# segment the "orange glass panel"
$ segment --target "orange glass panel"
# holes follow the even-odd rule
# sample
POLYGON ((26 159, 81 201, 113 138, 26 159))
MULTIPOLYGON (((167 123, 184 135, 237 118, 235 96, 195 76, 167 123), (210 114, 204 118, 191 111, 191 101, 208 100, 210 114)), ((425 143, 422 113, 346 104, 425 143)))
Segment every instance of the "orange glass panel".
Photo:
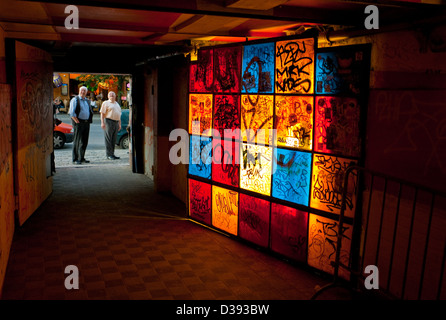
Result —
POLYGON ((243 141, 247 142, 265 144, 272 144, 273 137, 270 134, 273 127, 273 106, 274 108, 273 100, 274 100, 272 95, 242 95, 241 102, 241 128, 243 141))
POLYGON ((222 230, 237 236, 238 214, 238 192, 216 186, 212 186, 212 225, 222 230))
POLYGON ((312 94, 314 90, 313 88, 314 76, 314 39, 310 38, 311 39, 303 39, 282 41, 276 42, 276 69, 275 74, 276 78, 276 93, 291 93, 312 94))
MULTIPOLYGON (((308 245, 308 264, 320 270, 333 274, 334 269, 330 262, 335 261, 336 256, 338 232, 338 222, 334 220, 314 214, 310 214, 309 220, 308 245)), ((343 224, 343 237, 342 239, 340 261, 347 266, 350 252, 352 233, 352 226, 347 224, 343 224)), ((349 274, 345 269, 339 268, 339 276, 348 280, 349 274)))
POLYGON ((252 191, 266 195, 270 195, 271 191, 272 156, 272 148, 262 146, 243 143, 241 152, 240 153, 241 158, 240 161, 240 187, 244 189, 252 191))
MULTIPOLYGON (((336 214, 340 214, 343 192, 344 172, 352 164, 356 164, 356 161, 348 159, 332 156, 317 154, 313 154, 313 165, 311 195, 311 207, 336 214)), ((347 198, 345 216, 353 217, 356 203, 356 189, 357 181, 356 174, 352 173, 350 176, 347 193, 347 198)))
POLYGON ((276 116, 277 141, 277 145, 298 148, 307 150, 311 150, 312 146, 313 116, 313 97, 303 96, 281 96, 277 95, 275 104, 276 116))
POLYGON ((189 133, 196 134, 203 134, 204 130, 209 130, 206 135, 210 137, 211 133, 210 130, 212 126, 212 104, 213 98, 212 94, 189 94, 189 133))

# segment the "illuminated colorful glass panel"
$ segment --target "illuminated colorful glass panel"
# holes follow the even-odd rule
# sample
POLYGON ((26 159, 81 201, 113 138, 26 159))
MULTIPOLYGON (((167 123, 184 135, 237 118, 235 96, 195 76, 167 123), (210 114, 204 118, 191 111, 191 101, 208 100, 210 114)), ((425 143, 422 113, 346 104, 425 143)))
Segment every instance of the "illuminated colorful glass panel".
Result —
POLYGON ((311 169, 311 155, 310 153, 277 148, 275 156, 275 161, 273 165, 273 179, 272 196, 276 198, 292 202, 303 205, 308 206, 309 200, 311 169))
POLYGON ((242 149, 240 153, 240 187, 243 189, 259 193, 265 195, 270 195, 271 189, 272 158, 272 148, 263 146, 242 143, 242 149))
MULTIPOLYGON (((344 176, 345 170, 351 165, 355 165, 356 161, 344 158, 319 154, 314 154, 313 163, 311 194, 311 207, 321 210, 336 214, 340 213, 343 192, 344 176)), ((346 198, 346 208, 345 215, 349 217, 353 216, 356 203, 356 190, 357 180, 354 172, 350 177, 346 198)))
POLYGON ((242 93, 274 93, 274 60, 275 48, 274 43, 264 43, 266 44, 250 45, 244 46, 243 54, 242 77, 242 93))
POLYGON ((276 93, 288 93, 313 94, 314 71, 314 38, 308 39, 300 39, 280 41, 276 42, 276 68, 275 75, 276 93))
POLYGON ((211 179, 211 172, 212 168, 211 164, 212 160, 211 156, 212 148, 212 142, 211 138, 193 135, 191 135, 190 140, 190 146, 189 153, 190 151, 189 166, 189 174, 197 176, 208 179, 211 179))
POLYGON ((213 139, 213 151, 212 174, 212 180, 221 183, 238 187, 239 183, 240 168, 239 164, 240 156, 240 143, 230 140, 224 140, 213 139))
POLYGON ((191 179, 189 179, 189 208, 190 216, 195 219, 205 223, 206 224, 211 225, 211 200, 212 196, 211 191, 211 185, 207 183, 202 182, 191 179))
POLYGON ((239 93, 241 89, 240 76, 241 71, 242 49, 241 47, 226 47, 224 48, 218 48, 214 49, 214 92, 231 93, 239 93))
MULTIPOLYGON (((189 124, 190 148, 188 173, 189 183, 189 216, 193 219, 277 253, 295 261, 304 262, 311 266, 329 273, 333 272, 332 262, 335 258, 338 224, 344 190, 344 174, 349 166, 360 162, 362 133, 360 117, 364 114, 362 94, 368 87, 369 72, 368 61, 370 57, 365 46, 340 47, 317 49, 317 38, 278 39, 263 43, 246 43, 199 49, 196 62, 191 63, 189 79, 189 124)), ((357 176, 352 173, 346 191, 346 222, 343 241, 342 256, 348 256, 352 231, 351 220, 356 209, 357 176)))
MULTIPOLYGON (((338 229, 339 226, 337 221, 329 218, 324 217, 314 214, 310 214, 308 232, 308 264, 316 268, 324 271, 333 274, 334 269, 331 263, 335 261, 336 254, 338 229)), ((352 233, 352 226, 344 223, 343 228, 343 234, 341 248, 341 262, 348 266, 348 259, 351 245, 352 233)), ((349 273, 342 268, 339 268, 339 275, 345 279, 348 279, 349 273)))
POLYGON ((238 214, 239 198, 238 192, 231 190, 215 186, 212 186, 212 225, 219 229, 234 235, 237 235, 238 227, 238 214))
POLYGON ((307 150, 311 150, 312 146, 313 126, 313 97, 309 96, 293 96, 277 95, 275 99, 275 113, 277 136, 277 145, 307 150))
POLYGON ((222 138, 224 137, 229 139, 234 138, 238 140, 240 139, 240 95, 215 95, 214 109, 213 128, 217 130, 222 138), (231 136, 225 137, 228 135, 228 131, 232 131, 231 136))
POLYGON ((203 134, 210 136, 211 135, 212 121, 212 104, 213 94, 189 94, 189 133, 198 135, 203 134))
POLYGON ((324 97, 316 97, 315 151, 326 153, 357 157, 360 155, 360 131, 359 127, 360 115, 360 109, 356 98, 322 96, 324 97))
POLYGON ((239 236, 244 239, 263 247, 268 247, 269 237, 270 211, 270 202, 266 200, 261 199, 240 193, 239 211, 239 236))
POLYGON ((196 63, 191 64, 190 68, 189 81, 189 88, 190 92, 199 92, 204 93, 213 91, 213 49, 203 49, 198 52, 198 57, 196 63))
POLYGON ((271 208, 271 249, 276 252, 294 260, 304 262, 306 261, 307 243, 307 231, 308 213, 299 210, 294 208, 282 205, 276 203, 272 203, 271 208))
POLYGON ((330 94, 357 95, 361 94, 364 88, 367 74, 366 70, 368 61, 368 55, 362 48, 356 50, 337 48, 332 48, 326 52, 321 52, 316 55, 315 86, 315 92, 318 94, 330 94))
POLYGON ((271 95, 242 95, 241 100, 241 128, 243 141, 248 142, 262 144, 272 144, 273 137, 271 133, 273 126, 273 119, 274 97, 271 95))

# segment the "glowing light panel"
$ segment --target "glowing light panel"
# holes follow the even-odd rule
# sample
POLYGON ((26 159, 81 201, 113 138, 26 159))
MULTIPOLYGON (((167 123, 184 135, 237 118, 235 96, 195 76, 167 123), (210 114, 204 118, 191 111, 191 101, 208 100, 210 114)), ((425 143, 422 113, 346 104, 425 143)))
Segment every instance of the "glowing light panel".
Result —
POLYGON ((240 168, 239 164, 240 154, 240 143, 229 140, 219 140, 215 139, 213 142, 213 151, 212 174, 212 180, 228 185, 231 185, 238 188, 239 182, 239 172, 240 168))
POLYGON ((307 229, 308 215, 307 213, 294 208, 274 203, 272 203, 271 210, 271 249, 276 252, 297 261, 306 262, 307 240, 307 229))
POLYGON ((211 156, 212 146, 211 138, 192 135, 190 138, 190 147, 189 170, 189 174, 197 176, 208 179, 211 179, 211 172, 212 168, 211 164, 212 160, 211 156))
POLYGON ((360 109, 356 98, 336 97, 331 97, 325 96, 316 98, 315 151, 346 156, 350 156, 359 157, 361 148, 359 124, 360 118, 360 109))
MULTIPOLYGON (((314 154, 311 193, 311 207, 336 214, 340 213, 343 192, 344 174, 346 169, 352 164, 353 166, 357 161, 333 156, 318 154, 314 154)), ((357 180, 355 174, 351 174, 349 182, 349 189, 347 190, 346 207, 345 215, 351 217, 353 216, 356 203, 356 188, 357 180)))
POLYGON ((307 150, 311 150, 312 146, 313 124, 313 97, 303 96, 291 96, 277 95, 275 103, 275 114, 277 134, 277 145, 302 149, 307 150))
POLYGON ((272 151, 272 147, 267 147, 242 143, 242 149, 240 153, 240 187, 244 189, 266 195, 270 195, 271 189, 272 151))
POLYGON ((264 43, 266 44, 250 45, 244 46, 243 54, 242 77, 242 93, 274 93, 274 43, 264 43))
POLYGON ((237 235, 238 226, 238 207, 239 205, 238 192, 216 186, 212 186, 212 225, 222 230, 234 235, 237 235))
POLYGON ((308 206, 309 198, 311 171, 311 154, 306 152, 295 151, 283 149, 277 149, 275 155, 276 159, 273 165, 273 184, 272 195, 273 197, 299 204, 308 206))
MULTIPOLYGON (((333 274, 334 269, 331 263, 335 260, 336 255, 338 228, 338 222, 334 220, 310 213, 309 221, 308 242, 308 263, 309 265, 329 273, 333 274)), ((341 248, 341 262, 348 266, 348 260, 351 244, 352 230, 352 226, 343 223, 343 236, 341 248)), ((349 274, 344 268, 339 268, 339 275, 345 279, 348 279, 349 274)))
POLYGON ((265 200, 243 194, 240 195, 239 227, 239 235, 240 237, 263 247, 267 247, 269 240, 270 202, 265 200))
POLYGON ((241 64, 242 53, 241 52, 241 47, 229 47, 225 48, 220 48, 214 49, 214 92, 233 93, 240 92, 241 86, 240 82, 241 64))
POLYGON ((191 179, 189 179, 189 208, 190 216, 196 219, 209 225, 211 224, 211 185, 209 184, 191 179))
POLYGON ((276 93, 296 93, 309 94, 313 93, 314 71, 314 39, 302 39, 282 41, 276 42, 276 66, 275 77, 276 93))
POLYGON ((234 138, 239 140, 240 138, 240 130, 240 95, 215 95, 214 109, 213 128, 217 130, 222 138, 230 138, 234 137, 234 138), (225 129, 226 131, 230 130, 234 132, 234 135, 230 137, 225 137, 225 129))
POLYGON ((272 140, 271 129, 273 129, 273 110, 274 104, 272 95, 242 95, 241 100, 241 128, 243 141, 247 142, 263 144, 272 144, 272 140))
POLYGON ((198 52, 197 62, 190 65, 190 69, 189 80, 189 88, 190 92, 202 92, 200 93, 212 92, 213 88, 213 49, 203 49, 198 52))
POLYGON ((189 94, 189 133, 198 135, 203 134, 208 136, 212 135, 211 134, 210 130, 212 126, 212 101, 213 97, 212 94, 189 94))

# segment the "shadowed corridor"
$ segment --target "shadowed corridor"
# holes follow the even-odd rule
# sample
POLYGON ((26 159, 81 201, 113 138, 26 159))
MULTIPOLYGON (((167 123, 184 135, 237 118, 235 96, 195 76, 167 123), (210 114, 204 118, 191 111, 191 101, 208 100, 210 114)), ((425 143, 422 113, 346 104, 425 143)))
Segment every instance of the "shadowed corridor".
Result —
MULTIPOLYGON (((214 231, 187 220, 184 204, 172 197, 155 193, 152 181, 143 175, 132 174, 128 166, 103 166, 79 168, 59 168, 54 178, 54 192, 21 228, 15 231, 3 292, 3 299, 70 300, 76 299, 131 300, 159 299, 166 300, 263 299, 280 300, 309 299, 315 291, 315 286, 323 286, 328 280, 214 231), (66 276, 64 272, 66 265, 76 265, 79 270, 79 289, 67 290, 63 284, 66 276)), ((336 292, 329 292, 319 298, 338 299, 352 299, 351 294, 343 290, 336 292)))

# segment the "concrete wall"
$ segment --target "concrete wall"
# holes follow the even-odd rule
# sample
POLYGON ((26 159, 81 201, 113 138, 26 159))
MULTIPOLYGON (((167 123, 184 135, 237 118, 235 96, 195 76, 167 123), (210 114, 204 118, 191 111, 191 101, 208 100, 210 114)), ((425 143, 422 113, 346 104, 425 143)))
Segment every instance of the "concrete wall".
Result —
POLYGON ((3 286, 4 279, 14 232, 14 211, 15 207, 14 194, 13 159, 12 148, 11 121, 11 86, 6 83, 5 56, 4 33, 0 26, 0 191, 0 281, 0 299, 1 297, 1 290, 3 286))
POLYGON ((446 40, 446 27, 438 27, 426 32, 405 30, 378 34, 371 36, 349 39, 332 45, 346 45, 372 43, 370 87, 368 103, 366 149, 365 167, 446 192, 446 155, 444 151, 446 147, 446 48, 444 44, 446 40))
MULTIPOLYGON (((345 40, 332 45, 372 44, 370 88, 368 103, 367 125, 365 147, 365 166, 370 169, 443 192, 446 192, 446 86, 446 27, 435 27, 423 32, 404 30, 345 40)), ((444 254, 444 232, 446 225, 445 198, 437 197, 432 212, 430 208, 432 197, 420 191, 415 201, 414 189, 406 187, 402 189, 401 200, 396 199, 397 187, 395 183, 388 185, 385 199, 383 193, 383 181, 376 180, 380 188, 372 188, 373 192, 369 202, 370 190, 368 181, 365 185, 363 208, 365 225, 366 213, 370 209, 366 247, 364 253, 365 265, 377 263, 380 273, 380 283, 393 295, 407 299, 418 299, 423 266, 425 262, 425 276, 421 293, 421 299, 435 299, 439 285, 446 291, 446 283, 439 284, 441 273, 441 260, 444 254), (394 234, 397 229, 393 257, 391 253, 394 234), (382 211, 384 212, 381 235, 379 232, 382 211), (433 216, 430 229, 428 229, 428 222, 431 212, 433 216), (404 276, 407 271, 407 283, 403 291, 404 276), (412 231, 410 226, 413 212, 415 217, 412 231), (393 260, 393 269, 389 270, 391 256, 393 260), (426 262, 423 258, 427 247, 426 262), (378 251, 378 263, 374 260, 378 251), (399 211, 399 220, 395 219, 399 211), (378 248, 379 236, 381 244, 378 248), (412 245, 408 246, 410 238, 412 245)))
POLYGON ((50 194, 52 190, 52 171, 51 154, 53 150, 53 143, 52 134, 53 130, 52 107, 53 94, 52 87, 52 63, 51 58, 45 51, 17 42, 9 42, 6 46, 4 32, 0 29, 0 191, 0 293, 2 288, 14 231, 15 215, 20 226, 24 223, 50 194), (7 54, 15 55, 9 57, 6 63, 7 54), (7 65, 9 69, 9 76, 6 70, 7 65))
POLYGON ((145 76, 144 127, 144 173, 150 178, 154 180, 156 190, 159 192, 170 192, 186 204, 187 198, 187 172, 186 165, 181 164, 174 167, 170 162, 169 157, 169 150, 175 142, 169 142, 169 133, 176 128, 180 128, 187 129, 187 90, 188 62, 184 57, 163 59, 150 64, 145 76))
POLYGON ((46 52, 16 41, 15 53, 16 57, 16 82, 15 89, 17 130, 12 133, 16 135, 16 144, 13 149, 16 154, 14 166, 14 172, 16 180, 15 187, 19 202, 18 211, 18 218, 21 226, 51 193, 52 189, 51 154, 53 150, 53 113, 52 109, 53 93, 52 78, 53 74, 51 56, 46 52))

